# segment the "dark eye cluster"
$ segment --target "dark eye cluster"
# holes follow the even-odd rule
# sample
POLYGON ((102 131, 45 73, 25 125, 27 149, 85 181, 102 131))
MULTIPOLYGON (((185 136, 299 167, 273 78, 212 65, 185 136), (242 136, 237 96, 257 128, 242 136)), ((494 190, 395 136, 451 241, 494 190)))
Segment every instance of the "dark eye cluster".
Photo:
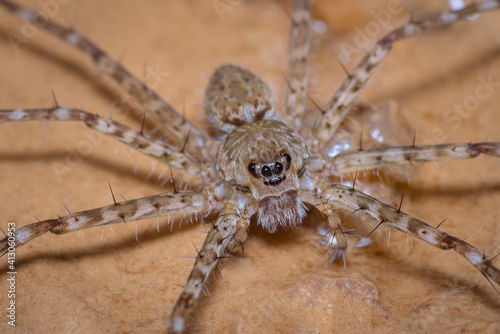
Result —
POLYGON ((286 179, 285 171, 289 169, 291 164, 291 157, 288 153, 283 153, 279 158, 272 162, 265 164, 251 162, 247 168, 251 175, 257 178, 263 178, 264 184, 274 186, 279 184, 286 179))

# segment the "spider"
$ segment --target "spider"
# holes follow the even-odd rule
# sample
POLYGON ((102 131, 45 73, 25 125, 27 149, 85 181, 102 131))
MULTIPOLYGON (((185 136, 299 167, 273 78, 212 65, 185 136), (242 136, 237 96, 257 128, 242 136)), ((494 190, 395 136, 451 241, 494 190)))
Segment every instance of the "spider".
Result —
MULTIPOLYGON (((440 318, 434 306, 437 299, 447 298, 448 303, 456 302, 456 300, 467 299, 463 301, 468 306, 472 301, 483 300, 480 304, 483 304, 470 313, 471 317, 479 313, 484 316, 483 324, 488 324, 488 319, 493 320, 496 308, 495 299, 489 299, 483 295, 491 292, 484 282, 478 278, 474 281, 474 284, 485 284, 484 291, 472 290, 459 294, 461 287, 473 285, 470 282, 472 279, 473 269, 470 270, 472 273, 461 269, 465 266, 464 261, 458 261, 452 264, 455 271, 440 271, 442 263, 448 263, 449 260, 458 257, 442 252, 444 255, 419 242, 415 242, 415 248, 411 250, 405 246, 406 237, 404 237, 398 246, 398 236, 394 232, 391 237, 391 247, 388 250, 370 248, 358 250, 356 248, 349 252, 347 271, 334 269, 320 265, 325 261, 317 255, 321 255, 301 233, 303 228, 269 236, 257 229, 251 231, 257 235, 258 241, 255 241, 265 247, 261 250, 248 245, 247 258, 244 266, 242 263, 229 260, 224 265, 224 276, 220 275, 210 285, 210 291, 213 297, 202 299, 201 304, 195 308, 190 326, 191 331, 202 331, 200 326, 204 323, 217 324, 222 327, 218 328, 235 329, 244 324, 245 328, 262 328, 258 326, 281 326, 278 327, 297 331, 301 328, 304 330, 314 328, 315 323, 317 328, 333 328, 332 322, 343 324, 344 328, 360 323, 360 320, 353 317, 352 320, 344 318, 350 312, 340 311, 347 303, 353 303, 360 308, 358 312, 364 312, 363 306, 373 312, 371 318, 364 313, 365 318, 383 321, 383 326, 396 330, 401 328, 426 328, 426 321, 432 321, 433 317, 440 318), (334 317, 330 314, 328 322, 318 323, 317 321, 327 314, 327 304, 324 299, 342 297, 338 295, 342 290, 335 290, 335 285, 322 285, 324 282, 334 282, 339 284, 343 282, 352 282, 357 284, 357 291, 363 291, 356 295, 349 295, 342 299, 334 299, 338 313, 334 317), (319 295, 313 306, 312 301, 305 300, 306 307, 309 312, 320 309, 310 316, 310 323, 302 324, 302 317, 300 321, 290 321, 290 319, 303 310, 297 302, 299 288, 306 286, 305 291, 311 290, 326 296, 319 295), (430 281, 426 288, 433 297, 423 298, 420 302, 406 300, 411 295, 411 290, 408 286, 394 286, 394 281, 409 281, 411 284, 424 284, 421 281, 430 281), (410 324, 404 320, 417 306, 428 310, 428 312, 420 311, 417 324, 410 324), (256 296, 247 296, 241 291, 242 287, 251 295, 255 293, 253 287, 260 282, 260 289, 265 290, 268 297, 271 294, 271 298, 258 298, 256 296), (228 311, 235 307, 236 303, 243 316, 227 318, 219 313, 231 313, 220 311, 220 307, 227 307, 228 311), (278 273, 270 273, 267 279, 252 279, 252 277, 270 272, 269 266, 277 268, 278 273), (388 281, 389 277, 380 277, 389 272, 392 274, 403 269, 403 274, 400 273, 394 281, 388 281), (382 260, 390 262, 390 265, 382 264, 383 261, 378 261, 376 256, 382 254, 385 258, 382 260), (370 288, 377 287, 381 296, 370 294, 370 288), (282 305, 277 303, 290 304, 287 301, 295 302, 283 310, 282 305), (407 309, 403 311, 399 310, 401 302, 407 309), (393 298, 396 299, 391 308, 389 300, 393 298), (286 266, 282 265, 284 256, 287 258, 286 266), (403 259, 398 255, 398 250, 403 252, 403 259), (283 303, 280 299, 289 294, 283 303), (423 254, 419 264, 418 254, 423 254), (390 322, 383 315, 389 314, 390 322), (318 259, 316 262, 310 258, 316 256, 318 259), (297 246, 301 241, 307 245, 297 246), (439 280, 448 281, 447 283, 438 283, 439 280), (370 302, 369 296, 373 297, 374 302, 370 302), (287 319, 287 324, 279 318, 287 319), (361 253, 368 250, 368 255, 361 253), (334 289, 331 293, 327 288, 334 289), (290 263, 291 256, 293 263, 290 263), (453 281, 457 277, 458 281, 453 281), (247 267, 259 266, 254 268, 247 267), (296 274, 300 277, 298 280, 296 274)), ((89 326, 99 325, 98 331, 104 331, 107 329, 137 331, 141 329, 160 330, 167 317, 163 305, 173 305, 182 287, 176 286, 176 283, 182 284, 182 275, 185 278, 189 271, 189 260, 178 259, 179 250, 187 255, 196 255, 190 242, 196 233, 186 235, 189 232, 184 230, 175 236, 169 237, 166 243, 165 240, 158 240, 157 234, 144 233, 137 236, 141 242, 137 245, 134 237, 115 235, 121 232, 118 228, 115 232, 110 234, 109 229, 104 231, 104 248, 100 241, 101 231, 85 231, 85 242, 76 242, 77 236, 75 233, 69 245, 59 239, 70 238, 71 235, 50 238, 50 241, 42 241, 48 237, 38 239, 19 250, 24 278, 31 274, 30 285, 34 292, 29 294, 37 303, 50 310, 19 309, 19 315, 29 316, 30 322, 27 322, 26 328, 57 328, 59 330, 83 330, 93 328, 89 326), (114 299, 118 293, 128 297, 130 289, 140 290, 131 298, 125 297, 117 303, 114 299), (102 279, 95 279, 89 286, 83 282, 89 276, 102 275, 102 279), (122 273, 113 273, 117 269, 106 271, 106 266, 114 263, 122 273), (85 272, 96 266, 102 273, 95 273, 95 269, 91 274, 85 272), (84 279, 78 279, 76 283, 74 276, 85 275, 84 279), (158 254, 170 254, 167 259, 163 259, 158 254), (79 316, 79 321, 68 321, 71 318, 79 316), (49 296, 40 301, 38 298, 43 298, 43 291, 49 296), (130 304, 139 305, 130 310, 130 304), (73 273, 63 277, 65 271, 73 273), (116 303, 124 306, 119 308, 115 307, 116 303), (76 308, 69 303, 73 301, 77 306, 76 308), (45 303, 50 303, 53 307, 47 307, 45 303), (86 260, 98 261, 93 263, 86 262, 86 260), (145 252, 144 248, 149 248, 149 252, 145 252), (72 280, 68 289, 68 280, 72 280), (32 252, 30 244, 34 244, 32 252), (183 267, 182 273, 177 272, 183 267), (115 282, 123 282, 121 285, 115 282), (149 305, 149 301, 155 301, 149 305), (59 307, 53 304, 61 304, 59 307), (173 278, 175 274, 178 279, 173 278), (26 259, 22 258, 26 254, 26 259)), ((84 161, 64 178, 63 190, 55 190, 59 186, 51 165, 44 173, 53 177, 50 183, 51 190, 60 191, 60 197, 54 200, 50 198, 46 199, 51 202, 52 209, 55 203, 66 203, 73 213, 81 210, 108 204, 111 199, 107 189, 106 177, 115 188, 118 183, 120 190, 127 189, 127 185, 123 184, 121 178, 115 176, 100 176, 105 171, 111 168, 103 157, 114 153, 116 146, 111 140, 108 145, 112 148, 96 158, 88 173, 78 174, 86 168, 84 161), (85 176, 103 180, 105 186, 101 193, 95 193, 95 182, 79 183, 78 186, 71 184, 71 180, 85 176), (67 196, 73 197, 77 195, 67 195, 75 189, 79 189, 78 194, 93 194, 96 200, 93 202, 74 204, 76 202, 67 196)), ((484 247, 487 254, 495 254, 495 250, 489 246, 495 244, 494 231, 478 235, 488 224, 483 219, 488 219, 484 216, 485 208, 490 208, 495 202, 491 197, 491 188, 489 192, 476 194, 481 197, 479 202, 487 203, 476 203, 476 205, 484 205, 482 209, 469 216, 471 219, 480 216, 482 221, 480 227, 471 226, 470 222, 463 228, 456 227, 450 216, 451 212, 441 213, 449 216, 443 228, 448 231, 447 224, 451 224, 449 228, 453 235, 462 233, 465 236, 472 231, 474 234, 467 241, 484 247)), ((407 195, 402 209, 429 222, 434 220, 436 226, 443 217, 439 214, 444 210, 438 206, 436 216, 428 212, 433 203, 421 202, 412 205, 412 197, 407 195)), ((32 214, 39 215, 40 203, 30 204, 30 213, 20 218, 19 206, 38 197, 29 193, 20 194, 20 199, 10 204, 11 201, 3 204, 7 209, 10 205, 9 211, 5 212, 5 217, 15 218, 18 222, 29 220, 32 214)), ((75 132, 81 132, 82 126, 63 124, 60 128, 55 122, 50 123, 44 147, 54 147, 61 138, 65 138, 64 134, 71 130, 68 127, 75 126, 75 132)), ((157 184, 152 181, 145 186, 143 181, 151 170, 138 171, 138 177, 132 177, 129 186, 138 193, 131 194, 134 196, 143 192, 143 195, 149 185, 150 194, 156 191, 157 184)), ((477 183, 469 181, 472 177, 474 181, 480 176, 463 174, 459 168, 450 170, 460 176, 452 180, 461 180, 472 187, 490 180, 494 186, 494 175, 487 179, 479 179, 477 183)), ((247 10, 255 10, 255 18, 263 9, 246 5, 236 9, 227 18, 228 21, 234 15, 234 22, 239 22, 244 15, 237 13, 244 8, 246 18, 249 14, 247 10)), ((65 153, 59 155, 52 153, 42 156, 35 154, 33 160, 59 158, 61 162, 66 158, 66 145, 70 146, 70 143, 64 143, 61 150, 65 153)), ((12 131, 18 133, 38 131, 40 139, 43 133, 43 125, 40 131, 40 125, 19 131, 16 123, 7 124, 14 127, 14 130, 4 130, 8 128, 4 125, 2 131, 12 131)), ((32 177, 30 174, 36 175, 35 167, 30 166, 29 173, 23 173, 17 169, 24 166, 16 166, 16 170, 9 170, 9 175, 21 172, 24 178, 32 177)), ((264 76, 266 82, 274 81, 282 85, 283 80, 280 76, 286 70, 275 71, 274 80, 270 80, 264 76)), ((482 160, 484 164, 480 170, 494 168, 496 162, 491 162, 492 158, 482 160)), ((126 155, 121 155, 122 159, 115 163, 118 165, 130 164, 132 169, 134 165, 126 155)), ((459 163, 448 164, 448 166, 478 165, 477 159, 470 162, 460 161, 459 163)), ((39 86, 28 89, 23 79, 23 91, 35 92, 42 96, 39 86)), ((206 74, 207 78, 220 61, 207 64, 206 74)), ((113 173, 118 173, 119 176, 129 175, 123 171, 125 167, 113 166, 113 173)), ((109 97, 107 93, 102 99, 107 101, 99 108, 106 111, 109 106, 109 97)), ((170 89, 175 87, 168 86, 164 89, 167 95, 183 95, 179 91, 167 92, 170 89)), ((400 61, 396 67, 397 71, 408 64, 409 60, 400 61)), ((42 211, 44 216, 54 217, 60 212, 42 211)), ((462 203, 448 197, 444 202, 453 202, 453 206, 462 205, 462 203)), ((64 58, 53 62, 54 67, 67 63, 64 58)), ((98 154, 107 145, 100 144, 93 154, 98 154)), ((445 42, 452 32, 445 30, 442 33, 445 42)), ((128 224, 120 230, 131 229, 134 232, 135 224, 128 224)), ((282 13, 282 26, 287 26, 283 23, 286 18, 278 7, 274 13, 282 13)), ((221 30, 227 29, 227 22, 218 22, 221 30)), ((61 97, 57 88, 52 86, 55 89, 59 102, 67 99, 61 97)), ((87 138, 83 135, 73 143, 75 148, 79 142, 87 138)), ((46 40, 41 43, 43 49, 52 42, 46 40)), ((262 59, 256 59, 256 65, 246 66, 251 68, 258 68, 257 66, 262 59)), ((42 58, 40 61, 52 62, 35 53, 37 59, 42 58)), ((484 133, 474 138, 478 141, 484 140, 484 133)), ((412 178, 412 184, 420 180, 418 175, 412 178)), ((263 38, 271 38, 267 28, 263 38)), ((72 85, 66 79, 62 80, 64 86, 72 85)), ((441 324, 442 319, 439 320, 441 326, 451 325, 452 321, 441 324)), ((365 327, 370 320, 361 321, 361 326, 365 327)), ((278 64, 272 63, 267 65, 269 68, 275 68, 278 64)), ((441 111, 450 104, 446 101, 443 108, 435 108, 441 111)), ((479 201, 473 197, 465 197, 469 201, 479 201)), ((126 65, 132 55, 128 55, 124 61, 126 65)), ((378 69, 389 76, 386 68, 378 69)), ((81 80, 81 76, 75 75, 74 81, 81 80)), ((20 191, 33 191, 33 188, 20 189, 20 191)), ((76 53, 70 53, 69 59, 76 57, 76 53)), ((138 72, 142 71, 142 63, 139 62, 138 72)), ((113 118, 118 120, 119 113, 115 112, 113 118)), ((145 168, 146 160, 140 160, 143 165, 139 166, 145 168)), ((92 110, 97 107, 87 106, 84 108, 92 110)), ((127 190, 125 196, 130 199, 130 192, 127 190)), ((47 196, 47 187, 41 186, 47 196)), ((170 227, 161 226, 162 232, 170 227)), ((30 152, 23 152, 23 155, 30 156, 30 152)), ((203 22, 203 14, 200 14, 200 22, 203 22)), ((468 26, 466 32, 475 29, 468 26)), ((184 96, 187 101, 192 100, 189 96, 184 96)), ((23 297, 21 287, 19 300, 23 297)), ((343 77, 339 68, 338 77, 343 77)), ((493 140, 491 131, 488 139, 493 140)), ((13 138, 13 134, 8 134, 6 137, 13 138)), ((32 42, 34 44, 38 42, 37 37, 32 42)), ((84 92, 90 95, 96 91, 84 92)), ((461 95, 457 98, 459 102, 463 98, 461 95)), ((194 60, 186 63, 193 64, 196 63, 194 60)), ((182 65, 172 65, 174 69, 182 65)), ((182 99, 179 98, 178 103, 182 105, 182 99)), ((20 101, 14 106, 22 106, 20 101)), ((3 189, 13 189, 6 185, 3 189)), ((381 80, 374 78, 379 85, 381 80)), ((206 14, 214 9, 208 8, 206 14)), ((444 42, 440 38, 438 45, 444 42)), ((140 48, 141 44, 132 44, 140 48)), ((181 7, 188 14, 187 8, 181 7)), ((188 72, 190 67, 185 68, 185 72, 188 72)), ((419 168, 430 168, 420 165, 419 168)), ((137 9, 133 11, 137 17, 137 9)), ((203 236, 199 236, 200 244, 203 236)), ((18 282, 22 282, 21 274, 18 282)), ((287 34, 283 31, 282 38, 287 34)), ((178 62, 181 63, 182 53, 178 62)), ((24 180, 23 185, 30 181, 24 180)), ((330 97, 325 94, 325 100, 330 97)), ((421 178, 424 183, 427 178, 421 178)), ((156 229, 156 224, 150 223, 156 229)), ((463 309, 457 314, 463 314, 463 309)), ((212 330, 217 330, 215 324, 212 330)), ((98 44, 106 45, 103 41, 98 44)), ((231 62, 238 63, 231 58, 231 62)), ((62 71, 66 75, 68 70, 62 71)), ((446 167, 446 163, 439 164, 446 167)), ((435 39, 441 37, 431 36, 435 39)), ((196 99, 201 102, 201 97, 196 99)), ((397 52, 397 46, 393 52, 397 52)), ((489 71, 485 71, 485 77, 489 71)), ((471 85, 473 90, 475 83, 471 85)), ((419 132, 417 132, 417 144, 419 132)), ((423 193, 427 188, 423 187, 423 193)), ((156 7, 155 12, 159 12, 156 7)), ((252 43, 250 42, 250 52, 252 43)), ((390 63, 392 59, 385 63, 390 63)), ((472 326, 469 322, 467 326, 472 326)), ((480 36, 483 37, 483 31, 480 36)))

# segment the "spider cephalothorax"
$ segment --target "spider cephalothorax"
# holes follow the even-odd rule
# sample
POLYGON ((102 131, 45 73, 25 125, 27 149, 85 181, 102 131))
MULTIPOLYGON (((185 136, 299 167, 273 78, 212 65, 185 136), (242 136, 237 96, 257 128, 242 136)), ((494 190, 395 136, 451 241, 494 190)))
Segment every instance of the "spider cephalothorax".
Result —
POLYGON ((266 230, 274 232, 279 225, 286 228, 299 224, 305 215, 304 206, 297 196, 297 192, 299 188, 299 177, 303 174, 309 155, 306 143, 298 133, 280 121, 272 120, 262 120, 239 127, 229 134, 219 148, 217 159, 217 168, 223 179, 235 186, 239 189, 251 193, 253 197, 259 204, 258 221, 266 230))

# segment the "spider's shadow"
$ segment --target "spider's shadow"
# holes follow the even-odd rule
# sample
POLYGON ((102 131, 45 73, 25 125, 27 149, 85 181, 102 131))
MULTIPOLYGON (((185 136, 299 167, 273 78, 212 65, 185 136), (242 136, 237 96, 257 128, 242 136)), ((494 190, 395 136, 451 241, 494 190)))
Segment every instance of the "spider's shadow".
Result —
MULTIPOLYGON (((377 101, 385 101, 393 99, 396 95, 399 100, 404 100, 411 96, 416 96, 424 94, 427 92, 438 92, 446 87, 452 77, 456 81, 478 72, 480 69, 494 65, 494 61, 500 57, 500 46, 493 45, 482 53, 477 56, 472 58, 468 58, 457 64, 449 65, 445 64, 435 65, 439 66, 431 77, 427 77, 414 81, 408 80, 401 82, 392 90, 386 94, 377 95, 377 101)), ((387 60, 390 63, 390 54, 387 60)), ((409 59, 408 65, 412 65, 409 59)))
MULTIPOLYGON (((439 287, 443 290, 448 291, 451 295, 458 292, 445 282, 453 282, 453 286, 465 287, 469 287, 466 291, 473 294, 488 308, 500 310, 500 301, 496 293, 491 293, 492 286, 487 285, 479 286, 471 280, 467 279, 460 279, 446 271, 436 268, 430 268, 422 262, 412 260, 411 254, 403 257, 398 253, 388 251, 386 247, 381 244, 373 246, 368 256, 372 258, 381 258, 390 270, 398 273, 398 276, 406 277, 409 279, 416 279, 426 282, 426 285, 439 287)), ((459 254, 450 254, 451 258, 459 254)), ((463 260, 464 265, 467 265, 466 260, 463 260)), ((471 273, 474 269, 470 265, 471 273)), ((362 267, 358 270, 362 273, 362 267)), ((435 252, 442 252, 436 249, 435 252)))
MULTIPOLYGON (((139 170, 135 173, 132 172, 130 168, 116 163, 113 159, 105 159, 92 155, 91 155, 82 160, 82 164, 88 164, 93 165, 89 168, 97 169, 105 171, 132 179, 152 186, 159 189, 160 183, 155 177, 148 177, 148 173, 139 170)), ((28 163, 34 161, 63 161, 67 156, 67 152, 57 150, 57 151, 52 150, 40 153, 34 153, 27 155, 23 153, 0 153, 0 161, 9 161, 19 163, 28 163)))

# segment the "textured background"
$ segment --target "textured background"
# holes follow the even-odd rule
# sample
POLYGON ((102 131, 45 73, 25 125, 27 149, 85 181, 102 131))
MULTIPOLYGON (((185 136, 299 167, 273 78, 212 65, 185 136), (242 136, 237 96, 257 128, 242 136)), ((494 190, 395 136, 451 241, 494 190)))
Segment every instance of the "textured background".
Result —
MULTIPOLYGON (((452 251, 443 252, 416 240, 411 249, 404 234, 393 231, 387 248, 387 231, 381 229, 374 235, 375 245, 349 251, 346 270, 338 263, 325 266, 324 249, 316 246, 315 229, 312 224, 290 232, 270 235, 253 227, 254 240, 263 249, 247 244, 245 260, 226 260, 209 285, 210 297, 203 297, 188 321, 190 332, 324 332, 493 332, 500 331, 500 297, 473 267, 452 251)), ((117 226, 112 233, 109 226, 63 236, 46 235, 17 250, 17 332, 160 332, 189 272, 196 253, 192 244, 201 245, 206 227, 184 225, 171 234, 163 219, 158 234, 154 220, 137 224, 139 243, 135 240, 135 223, 117 226)), ((211 1, 119 1, 84 1, 63 4, 54 19, 65 24, 74 23, 79 31, 91 37, 141 78, 146 65, 169 74, 155 89, 180 111, 185 100, 187 117, 206 128, 201 101, 208 78, 217 65, 227 62, 243 65, 259 74, 272 88, 279 103, 282 99, 286 63, 289 20, 280 3, 256 1, 239 5, 220 19, 211 1)), ((163 168, 157 165, 150 179, 151 161, 106 137, 60 179, 54 171, 54 163, 65 163, 87 139, 85 125, 50 122, 43 146, 44 121, 0 125, 0 224, 4 229, 8 220, 16 220, 19 227, 34 221, 66 214, 64 203, 74 212, 113 203, 106 183, 110 181, 116 193, 129 199, 158 193, 162 183, 156 179, 163 168)), ((500 140, 499 88, 454 130, 442 117, 445 110, 475 93, 479 77, 500 79, 500 12, 483 15, 477 21, 460 23, 396 45, 362 95, 363 101, 394 101, 404 110, 417 133, 417 144, 432 138, 433 130, 442 129, 449 142, 464 141, 500 140)), ((88 58, 41 31, 16 53, 5 36, 10 32, 21 33, 23 23, 0 10, 0 108, 51 106, 50 89, 56 93, 59 103, 106 115, 121 95, 115 85, 97 75, 88 58)), ((394 194, 406 193, 403 210, 435 226, 446 217, 445 230, 472 243, 490 255, 500 252, 500 161, 488 156, 472 160, 420 165, 413 170, 410 185, 400 185, 394 194)), ((311 67, 311 97, 325 103, 345 75, 337 60, 341 41, 354 46, 356 26, 361 29, 374 20, 369 11, 385 9, 385 1, 315 1, 313 16, 326 22, 327 32, 313 35, 311 67)), ((5 324, 6 291, 5 274, 0 275, 0 330, 13 330, 5 324)), ((112 118, 139 127, 141 121, 116 107, 112 118)), ((444 3, 429 8, 423 4, 414 10, 417 18, 444 8, 444 3)), ((403 23, 404 16, 391 18, 391 27, 403 23)), ((6 272, 5 258, 0 259, 1 273, 6 272)), ((38 1, 22 1, 34 8, 38 1)), ((411 138, 410 129, 400 135, 411 138)))

